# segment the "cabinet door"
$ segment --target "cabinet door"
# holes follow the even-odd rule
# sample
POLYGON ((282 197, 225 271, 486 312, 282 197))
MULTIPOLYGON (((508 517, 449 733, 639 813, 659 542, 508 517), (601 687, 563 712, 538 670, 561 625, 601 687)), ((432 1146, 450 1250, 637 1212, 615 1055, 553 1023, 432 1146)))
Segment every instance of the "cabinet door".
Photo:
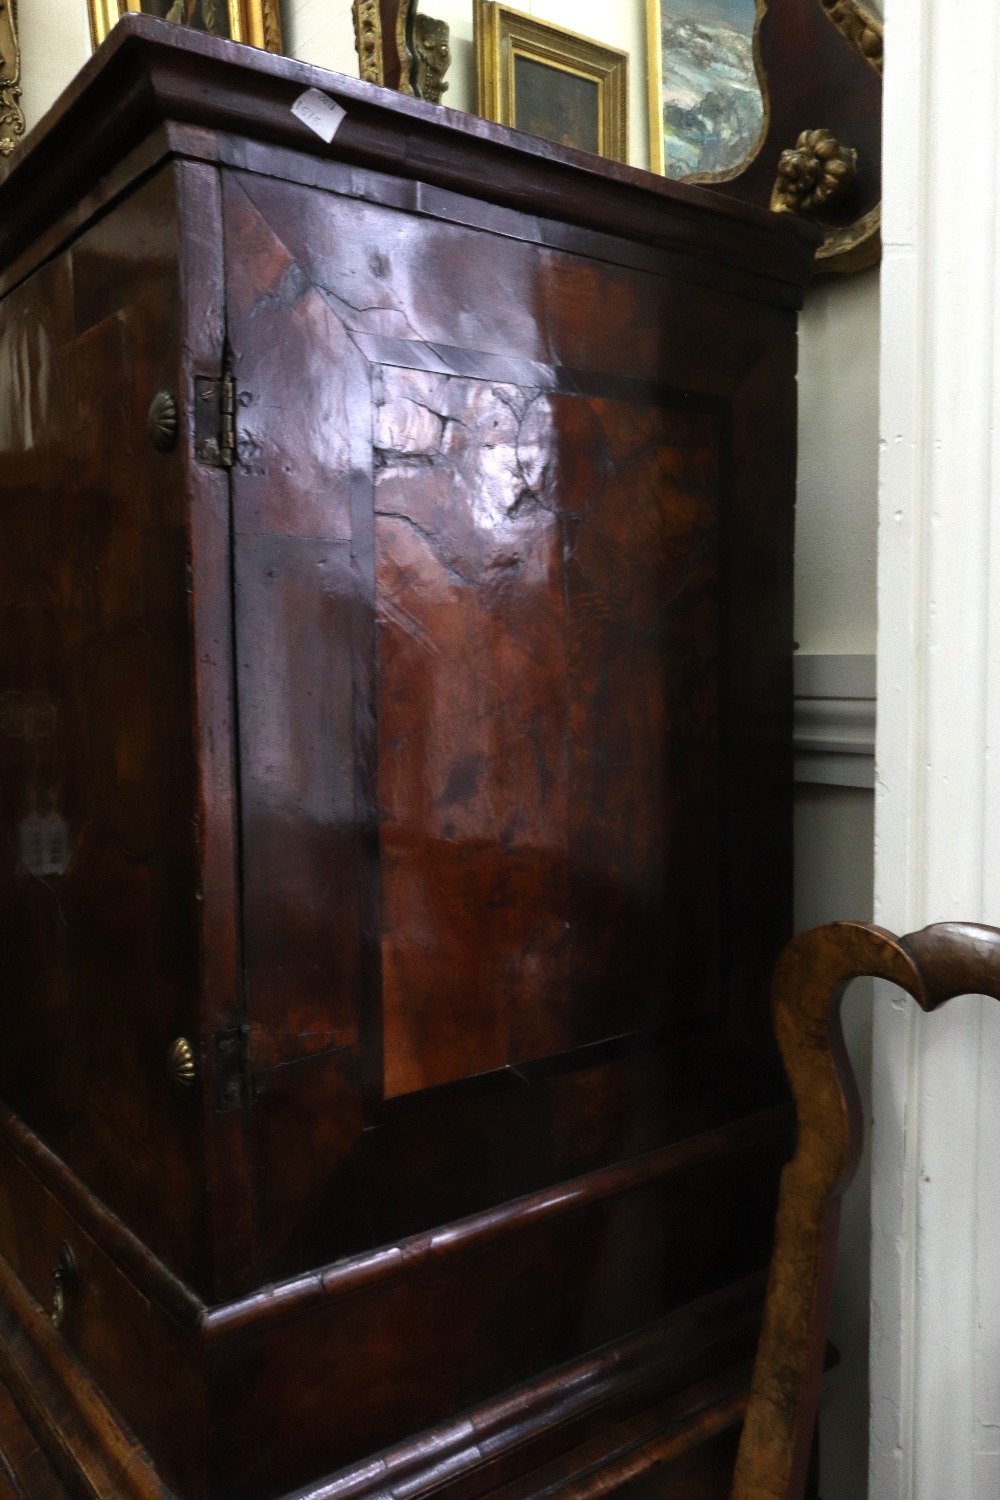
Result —
MULTIPOLYGON (((787 650, 787 549, 787 523, 769 539, 779 559, 731 614, 733 397, 776 332, 764 316, 650 269, 613 264, 607 240, 581 233, 564 249, 513 213, 474 229, 424 192, 422 213, 233 172, 226 179, 228 324, 237 388, 237 459, 233 479, 245 948, 261 1265, 284 1269, 415 1231, 737 1117, 780 1096, 772 1069, 747 1047, 733 1007, 733 889, 722 850, 732 818, 733 698, 726 684, 739 636, 771 613, 752 654, 787 650), (728 316, 732 341, 714 339, 728 316)), ((788 702, 780 667, 764 694, 773 758, 750 765, 758 815, 739 807, 744 853, 771 812, 776 829, 756 845, 764 869, 787 863, 787 758, 772 725, 788 702)), ((785 933, 787 884, 782 871, 768 894, 755 896, 769 958, 785 933)), ((788 512, 788 490, 779 485, 766 505, 788 512)), ((750 1007, 764 1015, 763 981, 750 1007)))

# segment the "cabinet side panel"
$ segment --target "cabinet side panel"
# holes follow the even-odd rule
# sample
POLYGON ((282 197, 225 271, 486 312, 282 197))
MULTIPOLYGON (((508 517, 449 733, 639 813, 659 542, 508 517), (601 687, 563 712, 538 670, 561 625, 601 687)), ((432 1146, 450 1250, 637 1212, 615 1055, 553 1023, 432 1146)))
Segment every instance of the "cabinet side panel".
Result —
POLYGON ((178 258, 174 181, 169 170, 152 179, 9 296, 0 310, 0 793, 0 943, 6 957, 0 973, 0 1091, 5 1099, 170 1266, 197 1284, 205 1259, 203 1152, 197 1105, 171 1088, 165 1057, 175 1036, 198 1037, 195 794, 184 493, 180 453, 155 453, 147 433, 147 412, 157 390, 176 391, 178 258))

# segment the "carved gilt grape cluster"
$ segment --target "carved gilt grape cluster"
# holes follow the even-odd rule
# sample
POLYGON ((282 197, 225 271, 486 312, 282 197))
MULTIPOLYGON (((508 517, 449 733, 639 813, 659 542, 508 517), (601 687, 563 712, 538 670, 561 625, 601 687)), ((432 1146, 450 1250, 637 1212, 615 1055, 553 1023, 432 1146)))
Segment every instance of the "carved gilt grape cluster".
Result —
POLYGON ((784 151, 780 157, 771 205, 773 210, 805 214, 816 214, 836 203, 853 186, 857 173, 857 152, 855 148, 842 146, 828 129, 817 129, 801 133, 794 149, 784 151))

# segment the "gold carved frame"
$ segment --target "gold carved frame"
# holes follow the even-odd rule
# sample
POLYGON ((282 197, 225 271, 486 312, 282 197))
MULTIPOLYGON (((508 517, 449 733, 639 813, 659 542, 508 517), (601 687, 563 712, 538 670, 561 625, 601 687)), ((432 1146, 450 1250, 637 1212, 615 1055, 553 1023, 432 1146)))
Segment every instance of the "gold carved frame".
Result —
POLYGON ((474 0, 474 26, 477 78, 477 111, 483 118, 515 128, 514 61, 518 55, 595 82, 598 87, 598 134, 600 155, 621 162, 628 162, 628 54, 532 17, 493 0, 474 0))
POLYGON ((10 155, 25 131, 25 119, 21 105, 21 73, 17 23, 17 0, 0 0, 0 158, 10 155))
MULTIPOLYGON (((282 52, 282 39, 280 13, 280 0, 228 0, 231 38, 234 40, 276 53, 282 52)), ((88 0, 92 41, 95 48, 101 43, 118 20, 128 12, 142 12, 141 0, 88 0)))

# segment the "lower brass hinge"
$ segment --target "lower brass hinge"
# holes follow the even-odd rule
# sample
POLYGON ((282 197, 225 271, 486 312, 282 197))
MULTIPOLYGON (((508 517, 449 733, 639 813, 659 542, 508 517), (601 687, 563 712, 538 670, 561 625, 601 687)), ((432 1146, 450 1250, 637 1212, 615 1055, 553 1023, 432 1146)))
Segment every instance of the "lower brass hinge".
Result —
POLYGON ((227 372, 219 379, 195 377, 195 453, 200 462, 216 467, 229 469, 234 465, 236 456, 236 387, 234 374, 227 372))

